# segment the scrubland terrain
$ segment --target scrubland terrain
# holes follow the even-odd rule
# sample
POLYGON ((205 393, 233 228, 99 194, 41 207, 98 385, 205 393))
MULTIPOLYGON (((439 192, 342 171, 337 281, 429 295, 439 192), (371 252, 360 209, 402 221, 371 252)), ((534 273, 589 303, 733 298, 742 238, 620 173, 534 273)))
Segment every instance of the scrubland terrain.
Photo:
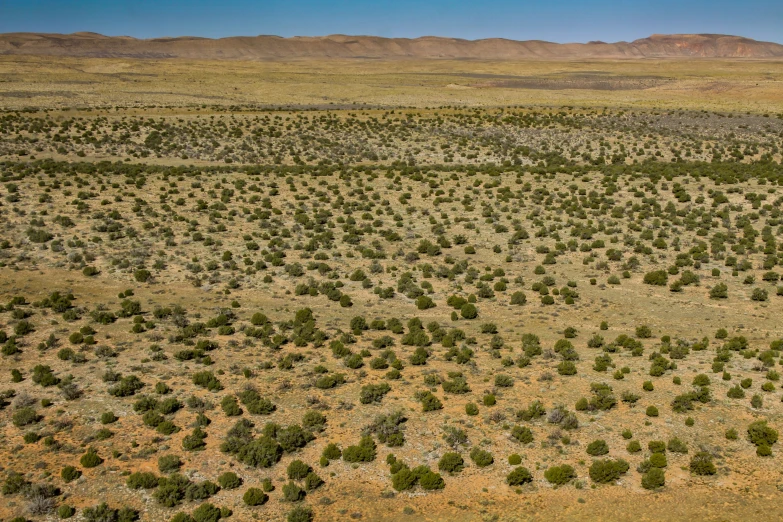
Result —
POLYGON ((566 64, 567 79, 553 66, 466 62, 454 76, 455 62, 387 66, 392 93, 378 93, 381 64, 230 64, 2 57, 0 96, 0 353, 3 520, 290 520, 549 520, 772 519, 783 494, 780 460, 783 281, 783 123, 778 62, 691 62, 689 81, 680 62, 566 64), (626 80, 632 69, 665 68, 667 77, 626 80), (584 70, 612 70, 611 80, 584 70), (721 96, 703 88, 724 82, 721 96), (450 91, 469 98, 449 101, 450 91))

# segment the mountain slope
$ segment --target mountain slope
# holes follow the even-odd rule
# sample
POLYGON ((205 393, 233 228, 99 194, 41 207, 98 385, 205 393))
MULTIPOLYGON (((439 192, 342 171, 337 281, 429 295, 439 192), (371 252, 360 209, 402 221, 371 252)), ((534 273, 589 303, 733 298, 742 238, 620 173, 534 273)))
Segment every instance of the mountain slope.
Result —
POLYGON ((93 57, 171 58, 250 60, 278 60, 304 58, 369 58, 380 59, 403 58, 532 59, 639 58, 670 58, 687 57, 710 58, 783 58, 783 45, 735 36, 705 34, 691 35, 656 35, 630 42, 605 43, 601 42, 559 44, 537 40, 519 41, 495 38, 471 41, 460 39, 428 36, 414 39, 335 35, 320 37, 301 37, 285 38, 274 36, 236 37, 213 39, 193 37, 159 38, 142 40, 129 37, 109 37, 94 33, 54 34, 24 33, 0 33, 0 54, 93 57))

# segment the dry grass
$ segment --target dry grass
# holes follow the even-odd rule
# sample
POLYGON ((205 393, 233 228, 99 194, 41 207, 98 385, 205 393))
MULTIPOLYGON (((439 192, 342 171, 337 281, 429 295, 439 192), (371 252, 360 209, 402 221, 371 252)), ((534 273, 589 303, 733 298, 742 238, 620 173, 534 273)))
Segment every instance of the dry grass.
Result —
POLYGON ((0 56, 0 96, 3 106, 10 108, 37 107, 137 105, 211 105, 256 104, 264 106, 301 105, 322 107, 352 105, 425 107, 457 104, 483 106, 544 104, 556 105, 698 109, 730 111, 780 112, 783 108, 783 62, 744 60, 643 60, 578 62, 437 60, 419 61, 336 60, 273 62, 193 62, 181 60, 140 60, 21 57, 0 56), (615 81, 620 90, 563 88, 562 78, 580 80, 585 75, 615 81), (528 86, 531 79, 543 80, 547 88, 514 88, 514 80, 528 86), (511 82, 512 87, 505 87, 502 82, 511 82))

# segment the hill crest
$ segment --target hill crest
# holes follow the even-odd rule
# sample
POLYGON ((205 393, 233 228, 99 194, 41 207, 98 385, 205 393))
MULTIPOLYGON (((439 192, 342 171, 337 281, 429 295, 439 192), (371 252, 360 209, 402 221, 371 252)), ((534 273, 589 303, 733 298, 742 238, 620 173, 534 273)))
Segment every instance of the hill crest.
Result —
POLYGON ((315 37, 243 36, 214 39, 192 36, 139 39, 127 36, 107 36, 89 31, 70 34, 18 33, 0 34, 0 55, 29 55, 93 57, 164 58, 247 60, 276 60, 318 58, 427 59, 572 59, 675 58, 735 58, 768 59, 783 58, 783 45, 736 36, 711 34, 656 34, 629 42, 556 43, 539 40, 520 41, 501 38, 475 40, 430 36, 414 38, 388 38, 373 36, 332 35, 315 37))

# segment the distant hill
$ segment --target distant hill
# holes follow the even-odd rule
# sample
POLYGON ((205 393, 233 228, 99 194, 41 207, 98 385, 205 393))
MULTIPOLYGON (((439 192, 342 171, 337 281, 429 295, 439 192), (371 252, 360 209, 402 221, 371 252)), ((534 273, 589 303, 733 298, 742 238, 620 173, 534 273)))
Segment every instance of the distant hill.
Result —
POLYGON ((313 58, 362 58, 385 59, 411 58, 426 59, 527 59, 656 58, 743 58, 758 59, 783 58, 783 45, 735 36, 706 34, 656 35, 630 42, 605 43, 599 42, 558 44, 539 40, 519 41, 498 38, 474 40, 427 36, 414 39, 335 35, 320 37, 302 37, 284 38, 275 36, 233 37, 217 39, 190 37, 139 39, 128 37, 109 37, 94 33, 54 34, 24 33, 0 33, 0 55, 34 55, 90 57, 169 58, 245 60, 277 60, 313 58))

